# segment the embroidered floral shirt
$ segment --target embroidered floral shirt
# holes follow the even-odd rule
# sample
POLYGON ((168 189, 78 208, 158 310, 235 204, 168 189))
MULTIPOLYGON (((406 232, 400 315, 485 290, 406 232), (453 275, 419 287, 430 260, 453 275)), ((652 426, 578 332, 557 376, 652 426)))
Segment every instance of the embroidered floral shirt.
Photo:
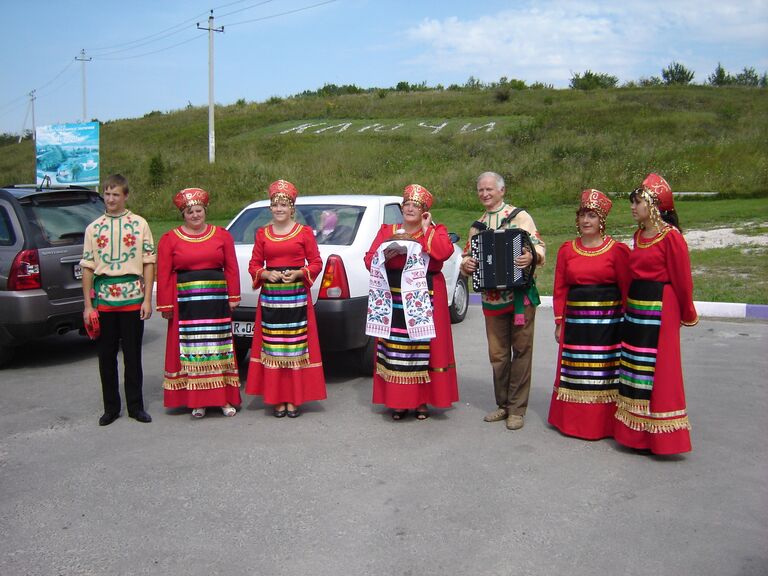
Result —
POLYGON ((143 266, 149 263, 153 264, 156 259, 156 251, 151 231, 146 221, 141 217, 127 210, 121 214, 114 216, 105 213, 86 228, 83 253, 80 265, 94 272, 94 289, 96 293, 97 307, 103 310, 127 310, 139 307, 144 296, 143 266))
MULTIPOLYGON (((484 315, 492 315, 506 313, 514 309, 514 290, 484 290, 481 294, 481 299, 484 315)), ((510 221, 503 228, 520 228, 525 230, 530 234, 532 243, 538 256, 538 267, 544 264, 546 252, 545 244, 541 239, 533 219, 526 211, 521 211, 510 221)), ((479 221, 485 224, 490 229, 500 229, 504 219, 515 210, 514 206, 505 203, 495 211, 486 211, 479 221)), ((533 283, 525 292, 526 304, 539 305, 539 297, 537 287, 533 283)), ((470 240, 478 231, 471 227, 463 254, 465 256, 470 255, 470 240)))

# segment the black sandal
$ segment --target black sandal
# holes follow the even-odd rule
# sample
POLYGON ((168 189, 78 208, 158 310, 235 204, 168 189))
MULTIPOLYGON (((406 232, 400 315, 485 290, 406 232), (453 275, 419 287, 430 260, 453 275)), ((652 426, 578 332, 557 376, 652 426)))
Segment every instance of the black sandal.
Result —
POLYGON ((425 420, 429 418, 429 414, 428 410, 424 409, 426 410, 416 410, 415 415, 417 420, 425 420))
POLYGON ((393 410, 392 415, 392 419, 396 421, 400 421, 403 417, 407 415, 408 411, 409 410, 393 410))

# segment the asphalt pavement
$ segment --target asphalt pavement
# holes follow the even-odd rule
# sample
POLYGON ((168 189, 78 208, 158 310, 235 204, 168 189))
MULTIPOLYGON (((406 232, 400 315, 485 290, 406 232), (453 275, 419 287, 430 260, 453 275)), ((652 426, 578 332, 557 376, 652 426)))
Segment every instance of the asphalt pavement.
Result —
POLYGON ((226 419, 216 412, 194 422, 187 411, 165 411, 161 391, 165 322, 156 314, 147 324, 144 353, 146 407, 155 420, 145 425, 123 416, 107 428, 97 426, 101 405, 95 346, 75 334, 49 339, 39 346, 25 348, 0 375, 0 573, 4 575, 413 575, 674 575, 763 576, 768 573, 768 390, 768 322, 706 319, 681 333, 693 453, 661 458, 623 448, 611 440, 589 442, 565 437, 546 424, 556 359, 551 308, 538 310, 533 387, 524 429, 513 432, 481 420, 494 404, 481 310, 472 306, 466 321, 454 327, 461 401, 451 410, 435 411, 429 420, 393 422, 383 409, 370 405, 371 380, 357 375, 349 354, 325 358, 329 400, 308 405, 298 420, 274 419, 259 399, 247 397, 238 416, 226 419))

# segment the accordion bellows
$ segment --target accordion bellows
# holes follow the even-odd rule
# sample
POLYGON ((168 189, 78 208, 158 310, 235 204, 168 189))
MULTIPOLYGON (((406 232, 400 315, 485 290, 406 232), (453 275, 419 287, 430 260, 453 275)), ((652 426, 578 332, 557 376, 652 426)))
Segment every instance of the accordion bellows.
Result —
POLYGON ((488 229, 475 234, 471 239, 470 244, 471 256, 478 261, 478 267, 472 276, 472 283, 474 291, 496 289, 511 289, 529 286, 534 273, 536 260, 534 247, 529 234, 526 230, 518 228, 496 230, 488 229), (519 268, 514 265, 514 259, 523 254, 523 249, 529 250, 534 257, 530 266, 524 269, 519 268))

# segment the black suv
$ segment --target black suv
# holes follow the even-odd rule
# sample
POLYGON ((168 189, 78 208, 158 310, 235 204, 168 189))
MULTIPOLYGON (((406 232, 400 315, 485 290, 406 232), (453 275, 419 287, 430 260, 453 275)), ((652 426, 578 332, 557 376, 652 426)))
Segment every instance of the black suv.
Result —
POLYGON ((31 186, 9 186, 0 189, 0 366, 9 360, 15 347, 37 338, 83 328, 83 300, 81 284, 82 271, 78 265, 82 256, 85 227, 105 211, 102 198, 92 189, 80 187, 54 188, 38 188, 31 186))

